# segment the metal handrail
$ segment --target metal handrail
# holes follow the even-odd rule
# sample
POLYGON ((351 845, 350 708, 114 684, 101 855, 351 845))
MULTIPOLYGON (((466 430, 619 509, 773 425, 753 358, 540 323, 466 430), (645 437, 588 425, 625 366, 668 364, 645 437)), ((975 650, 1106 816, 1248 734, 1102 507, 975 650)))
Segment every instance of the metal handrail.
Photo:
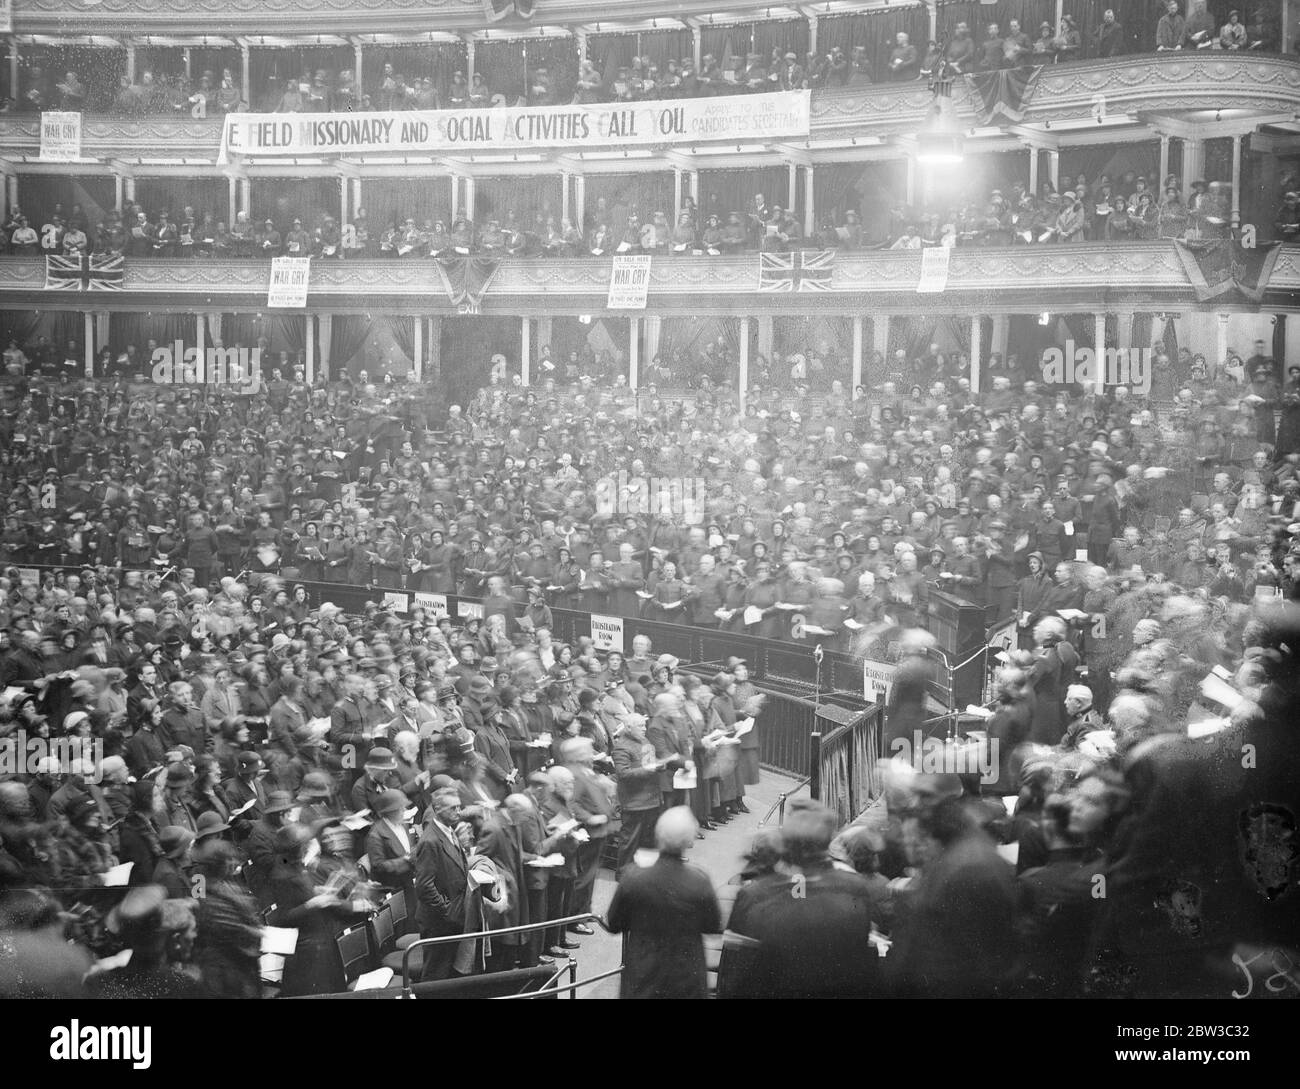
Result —
POLYGON ((788 798, 810 784, 812 775, 807 775, 801 781, 789 790, 781 793, 776 801, 769 808, 758 824, 759 829, 765 827, 776 812, 780 810, 781 823, 783 823, 785 806, 788 798))
POLYGON ((620 975, 624 971, 624 967, 621 963, 619 967, 582 980, 574 980, 569 984, 541 990, 522 992, 512 995, 501 995, 495 996, 494 1000, 510 1000, 543 998, 562 993, 576 991, 577 988, 601 981, 605 979, 620 975))
POLYGON ((412 943, 403 951, 402 968, 402 981, 403 997, 414 997, 411 992, 410 965, 411 954, 416 950, 465 941, 542 931, 555 927, 594 922, 608 933, 613 933, 604 919, 592 912, 542 922, 462 934, 452 934, 420 939, 412 943))

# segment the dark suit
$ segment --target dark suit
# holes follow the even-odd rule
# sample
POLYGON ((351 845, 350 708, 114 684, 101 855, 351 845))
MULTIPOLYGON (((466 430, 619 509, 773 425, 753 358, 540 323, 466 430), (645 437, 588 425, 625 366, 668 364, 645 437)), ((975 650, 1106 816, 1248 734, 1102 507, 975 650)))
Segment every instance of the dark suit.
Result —
POLYGON ((273 845, 276 828, 263 819, 253 823, 244 846, 248 859, 245 869, 245 879, 250 891, 256 899, 260 908, 265 909, 274 901, 270 886, 272 869, 278 856, 273 845))
POLYGON ((377 818, 365 837, 364 852, 369 857, 372 876, 385 889, 403 891, 408 917, 414 915, 417 907, 414 880, 414 867, 412 858, 416 844, 414 833, 407 832, 412 844, 412 850, 405 849, 397 835, 383 818, 377 818))
POLYGON ((869 885, 861 875, 835 870, 828 863, 793 876, 770 875, 740 889, 729 922, 729 930, 758 941, 719 978, 719 997, 768 998, 868 997, 878 994, 879 969, 877 954, 868 940, 874 909, 869 885))
POLYGON ((618 865, 620 874, 632 862, 636 851, 645 841, 652 830, 662 805, 662 798, 659 783, 660 769, 643 766, 643 752, 648 748, 653 754, 653 746, 648 740, 634 740, 626 733, 622 733, 614 744, 611 754, 615 767, 622 824, 622 838, 620 843, 618 865))
MULTIPOLYGON (((507 883, 509 906, 506 912, 495 916, 495 920, 491 925, 494 930, 526 925, 533 921, 530 916, 530 902, 526 895, 521 832, 507 811, 499 811, 485 819, 479 831, 475 851, 496 863, 507 883)), ((506 970, 516 966, 520 945, 527 941, 526 935, 511 935, 491 942, 492 953, 488 960, 488 971, 506 970)))
POLYGON ((938 858, 928 863, 910 898, 911 904, 889 959, 907 995, 918 997, 987 997, 996 995, 1014 967, 1016 951, 1017 894, 1013 869, 998 855, 990 838, 975 830, 948 846, 938 858))
POLYGON ((610 931, 627 933, 621 989, 622 998, 706 998, 707 976, 702 935, 721 931, 719 906, 710 880, 702 870, 686 864, 680 856, 661 854, 653 866, 628 870, 621 878, 607 914, 610 931))
MULTIPOLYGON (((455 840, 455 831, 446 831, 431 818, 426 824, 415 853, 416 921, 421 937, 434 937, 463 933, 465 923, 467 876, 467 861, 464 851, 455 840)), ((450 973, 458 945, 450 942, 424 951, 423 981, 446 978, 450 973)))
POLYGON ((605 839, 610 831, 609 821, 614 815, 614 806, 603 786, 592 770, 579 766, 570 766, 575 780, 573 799, 568 803, 571 813, 589 833, 590 840, 578 846, 571 910, 572 914, 590 913, 593 891, 605 839), (597 816, 606 816, 606 822, 592 826, 588 821, 597 816))

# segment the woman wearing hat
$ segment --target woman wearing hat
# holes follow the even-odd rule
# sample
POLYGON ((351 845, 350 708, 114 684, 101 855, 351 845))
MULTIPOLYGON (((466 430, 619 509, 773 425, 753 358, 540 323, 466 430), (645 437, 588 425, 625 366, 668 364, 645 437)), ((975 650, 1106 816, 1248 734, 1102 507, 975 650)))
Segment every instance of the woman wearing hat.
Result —
POLYGON ((194 849, 194 870, 204 883, 204 895, 198 899, 196 914, 197 934, 191 960, 200 975, 205 996, 221 998, 261 998, 259 960, 263 925, 254 900, 235 877, 238 857, 232 845, 209 838, 194 849))
POLYGON ((382 791, 373 802, 372 810, 376 818, 365 836, 364 851, 370 862, 371 875, 380 886, 391 891, 401 891, 406 902, 408 917, 414 917, 416 906, 413 857, 417 838, 402 817, 411 802, 401 789, 389 788, 382 791))
POLYGON ((155 865, 150 882, 165 888, 169 899, 187 899, 192 897, 194 892, 189 875, 190 850, 196 837, 192 830, 178 826, 169 826, 162 829, 159 838, 162 856, 155 865))
POLYGON ((319 853, 312 828, 302 823, 289 823, 277 830, 274 837, 274 860, 270 875, 270 895, 276 906, 272 925, 297 928, 298 940, 294 953, 285 960, 280 994, 285 997, 343 992, 347 987, 336 945, 336 936, 353 920, 352 899, 341 895, 343 889, 321 890, 316 863, 319 853))

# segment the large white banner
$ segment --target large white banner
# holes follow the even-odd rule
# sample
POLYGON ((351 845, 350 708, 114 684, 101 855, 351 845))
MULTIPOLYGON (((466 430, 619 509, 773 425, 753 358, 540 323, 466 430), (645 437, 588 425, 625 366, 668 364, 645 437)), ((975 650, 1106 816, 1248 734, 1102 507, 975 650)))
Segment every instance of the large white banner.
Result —
POLYGON ((77 161, 81 159, 82 116, 79 112, 47 111, 41 114, 41 136, 39 157, 41 161, 77 161))
POLYGON ((271 276, 268 292, 267 308, 300 308, 306 306, 310 274, 310 258, 278 257, 272 259, 271 276))
POLYGON ((652 257, 648 255, 615 255, 613 259, 607 301, 607 309, 646 309, 647 303, 650 271, 652 257))
POLYGON ((300 115, 227 114, 218 162, 226 163, 231 156, 292 157, 323 155, 510 150, 550 148, 573 150, 621 149, 631 146, 689 144, 712 140, 745 141, 806 137, 810 130, 810 91, 803 91, 638 103, 620 103, 538 107, 300 115))

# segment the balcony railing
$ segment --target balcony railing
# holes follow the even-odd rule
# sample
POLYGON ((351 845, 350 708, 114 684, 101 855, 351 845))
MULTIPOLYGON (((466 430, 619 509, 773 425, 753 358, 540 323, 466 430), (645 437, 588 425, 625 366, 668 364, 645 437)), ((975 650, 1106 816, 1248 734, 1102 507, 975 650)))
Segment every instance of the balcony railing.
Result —
MULTIPOLYGON (((1194 287, 1172 241, 1124 244, 1092 243, 953 250, 943 304, 1008 313, 1077 305, 1081 311, 1195 303, 1194 287)), ((861 313, 863 307, 888 306, 893 313, 933 311, 937 296, 917 294, 921 265, 920 251, 841 251, 836 255, 830 290, 815 292, 759 292, 757 255, 662 258, 652 262, 648 300, 651 310, 703 313, 710 307, 727 312, 759 301, 768 311, 861 313)), ((151 302, 169 300, 195 306, 264 305, 270 277, 270 262, 128 259, 121 292, 44 292, 45 268, 41 258, 1 258, 0 290, 13 301, 38 301, 42 308, 129 310, 151 302)), ((454 313, 431 260, 314 261, 308 303, 313 310, 345 311, 369 308, 382 300, 401 312, 454 313)), ((610 279, 611 259, 516 259, 504 258, 483 299, 484 314, 598 313, 604 311, 610 279)), ((1294 310, 1300 297, 1300 246, 1285 245, 1280 251, 1262 304, 1267 308, 1294 310)))
MULTIPOLYGON (((1043 73, 1025 112, 1025 126, 1093 118, 1101 95, 1108 117, 1197 110, 1248 111, 1254 114, 1294 113, 1300 105, 1300 61, 1284 57, 1205 52, 1134 55, 1111 60, 1048 67, 1043 73)), ((922 81, 898 84, 879 84, 813 92, 810 138, 817 140, 881 139, 914 132, 927 116, 932 96, 922 81)), ((133 160, 165 154, 172 164, 179 158, 203 160, 215 169, 223 121, 219 118, 196 120, 165 117, 119 118, 86 117, 82 132, 83 155, 88 158, 133 160)), ((39 119, 33 116, 9 115, 0 120, 0 155, 37 157, 40 143, 39 119)), ((954 102, 961 121, 973 127, 977 122, 978 94, 962 79, 954 87, 954 102)), ((664 163, 629 160, 618 167, 622 171, 668 169, 664 163)), ((1094 139, 1091 127, 1064 137, 1082 144, 1094 139)), ((94 170, 84 165, 64 167, 70 172, 94 170)), ((476 155, 489 168, 491 156, 476 155)), ((539 166, 538 174, 552 168, 539 166)))

